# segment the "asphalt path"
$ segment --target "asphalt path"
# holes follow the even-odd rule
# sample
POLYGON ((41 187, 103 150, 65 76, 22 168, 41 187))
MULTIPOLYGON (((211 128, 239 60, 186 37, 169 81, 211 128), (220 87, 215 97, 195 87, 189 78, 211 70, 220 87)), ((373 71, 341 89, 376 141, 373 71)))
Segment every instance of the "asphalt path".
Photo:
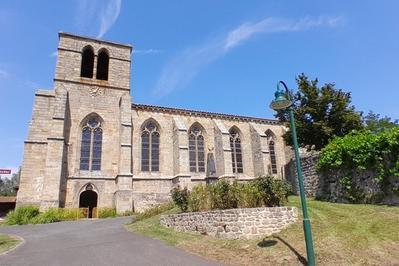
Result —
POLYGON ((0 227, 0 233, 16 234, 24 239, 23 244, 6 254, 0 256, 0 265, 19 265, 50 266, 65 265, 69 266, 78 265, 105 265, 109 266, 116 265, 219 265, 212 262, 174 247, 169 246, 160 241, 129 232, 123 226, 133 218, 127 217, 76 221, 37 225, 9 226, 0 227))

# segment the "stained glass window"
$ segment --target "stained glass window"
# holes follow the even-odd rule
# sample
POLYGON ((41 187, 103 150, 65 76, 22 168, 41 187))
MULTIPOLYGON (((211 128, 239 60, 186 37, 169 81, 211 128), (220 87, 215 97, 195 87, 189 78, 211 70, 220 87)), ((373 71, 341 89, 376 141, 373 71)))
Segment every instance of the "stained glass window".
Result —
POLYGON ((97 171, 101 170, 101 165, 102 143, 102 130, 100 126, 100 122, 95 118, 89 118, 86 123, 82 130, 81 150, 80 163, 80 170, 86 170, 97 171))
POLYGON ((241 142, 239 133, 235 129, 231 129, 233 130, 230 130, 230 144, 232 159, 232 163, 233 173, 243 173, 242 153, 241 146, 241 142))
POLYGON ((277 164, 275 148, 274 134, 269 130, 266 133, 269 148, 270 162, 271 166, 271 170, 272 174, 277 174, 278 172, 277 168, 277 164))
POLYGON ((152 171, 156 172, 159 171, 159 151, 160 135, 157 127, 155 123, 150 121, 145 124, 142 130, 141 139, 142 143, 141 150, 141 171, 152 171))
POLYGON ((205 159, 204 142, 204 138, 201 131, 200 127, 196 126, 195 126, 190 129, 188 140, 189 140, 189 162, 190 172, 205 172, 205 159))

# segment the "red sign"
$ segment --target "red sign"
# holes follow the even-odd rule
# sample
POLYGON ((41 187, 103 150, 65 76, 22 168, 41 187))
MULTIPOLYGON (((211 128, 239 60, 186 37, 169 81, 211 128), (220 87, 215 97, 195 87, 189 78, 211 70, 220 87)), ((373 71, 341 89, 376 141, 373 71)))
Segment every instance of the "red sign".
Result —
POLYGON ((11 170, 9 169, 0 169, 0 174, 11 174, 11 170))

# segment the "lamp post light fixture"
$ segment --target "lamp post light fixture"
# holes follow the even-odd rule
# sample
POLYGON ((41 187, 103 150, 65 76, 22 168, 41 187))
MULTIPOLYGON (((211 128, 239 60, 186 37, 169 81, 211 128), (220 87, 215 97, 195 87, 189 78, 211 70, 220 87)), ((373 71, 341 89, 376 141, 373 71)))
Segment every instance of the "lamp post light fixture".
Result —
POLYGON ((297 139, 296 129, 294 117, 294 113, 292 107, 293 101, 287 86, 282 80, 277 83, 277 90, 275 93, 275 100, 271 101, 270 107, 274 110, 284 110, 288 109, 289 113, 290 121, 290 125, 292 136, 292 140, 294 148, 296 163, 298 182, 300 193, 301 203, 303 215, 303 224, 306 247, 308 265, 312 266, 315 265, 315 259, 311 229, 311 224, 308 216, 306 198, 304 188, 302 171, 297 139), (280 83, 284 86, 285 90, 280 89, 280 83))

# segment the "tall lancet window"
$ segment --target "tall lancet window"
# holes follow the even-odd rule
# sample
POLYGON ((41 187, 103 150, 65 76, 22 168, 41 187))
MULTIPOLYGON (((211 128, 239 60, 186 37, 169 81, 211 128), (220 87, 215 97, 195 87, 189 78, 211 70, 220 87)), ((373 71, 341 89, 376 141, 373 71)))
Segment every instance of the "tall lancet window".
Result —
POLYGON ((205 172, 205 158, 204 143, 204 139, 202 131, 200 127, 196 125, 195 125, 190 129, 189 134, 189 160, 190 172, 205 172))
POLYGON ((81 151, 80 162, 80 170, 86 170, 97 171, 101 170, 101 165, 102 143, 102 132, 101 123, 98 118, 92 117, 87 120, 82 129, 81 151))
POLYGON ((239 133, 235 128, 234 128, 230 130, 230 144, 232 160, 232 165, 233 173, 243 173, 242 153, 241 146, 241 141, 239 133))
POLYGON ((272 175, 273 174, 277 174, 278 172, 277 168, 277 164, 275 148, 275 142, 274 135, 269 129, 266 133, 269 150, 271 170, 272 175))
POLYGON ((157 125, 153 121, 149 121, 143 126, 141 136, 142 145, 141 154, 141 171, 153 172, 159 171, 159 142, 160 136, 159 131, 157 125))
POLYGON ((93 50, 91 46, 88 46, 84 48, 82 52, 81 65, 81 72, 80 76, 83 77, 89 78, 93 78, 94 57, 94 54, 93 50))

